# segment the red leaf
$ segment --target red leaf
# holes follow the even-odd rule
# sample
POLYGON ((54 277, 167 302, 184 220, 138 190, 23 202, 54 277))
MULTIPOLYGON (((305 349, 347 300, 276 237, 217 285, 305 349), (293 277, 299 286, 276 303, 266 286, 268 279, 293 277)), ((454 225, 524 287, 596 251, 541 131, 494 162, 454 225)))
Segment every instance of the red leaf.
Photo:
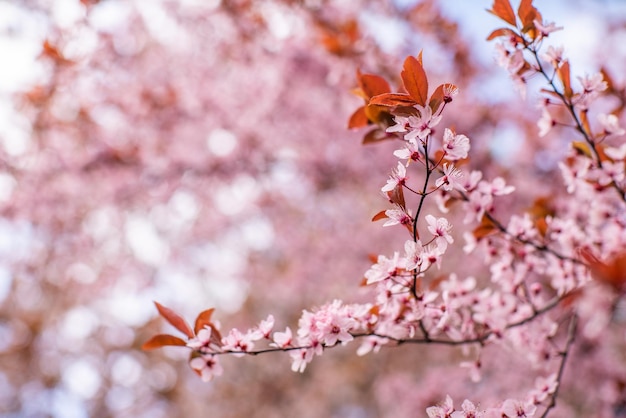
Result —
POLYGON ((212 326, 211 317, 215 309, 213 308, 212 308, 210 309, 205 310, 198 315, 195 321, 195 324, 194 329, 196 334, 205 326, 212 326))
POLYGON ((532 5, 532 0, 521 0, 518 10, 518 15, 522 23, 522 32, 526 33, 527 32, 535 28, 534 21, 535 20, 541 21, 541 16, 537 9, 532 5))
POLYGON ((480 225, 474 229, 473 234, 476 239, 479 240, 489 235, 497 230, 496 226, 487 216, 483 216, 480 225))
POLYGON ((364 137, 362 143, 365 144, 369 144, 397 138, 395 136, 388 134, 384 131, 378 128, 375 128, 367 133, 364 137))
POLYGON ((388 218, 388 216, 386 214, 386 210, 383 210, 378 213, 372 218, 372 222, 378 221, 379 220, 388 218))
POLYGON ((160 315, 167 320, 170 324, 190 338, 194 338, 194 334, 191 328, 186 322, 183 318, 170 309, 161 305, 157 302, 154 302, 160 315))
POLYGON ((592 134, 590 125, 587 113, 587 110, 581 110, 579 114, 581 124, 586 133, 589 137, 593 136, 592 134))
POLYGON ((450 92, 459 90, 454 84, 446 83, 437 87, 431 96, 429 103, 429 105, 433 113, 433 115, 444 101, 451 101, 452 99, 450 92))
POLYGON ((510 0, 494 0, 494 2, 491 10, 487 10, 491 13, 497 16, 511 25, 516 26, 516 19, 514 11, 509 1, 510 0))
POLYGON ((391 191, 387 192, 387 196, 388 196, 390 202, 399 206, 405 211, 406 211, 406 204, 403 191, 403 187, 400 186, 396 187, 391 191))
POLYGON ((365 106, 364 111, 366 118, 371 122, 380 125, 381 127, 385 127, 393 125, 393 116, 389 112, 388 107, 379 105, 369 104, 365 106))
POLYGON ((557 71, 564 88, 564 92, 563 93, 565 97, 570 98, 574 95, 571 87, 570 74, 570 70, 569 61, 565 60, 561 66, 557 71))
POLYGON ((421 63, 413 56, 406 57, 401 75, 404 87, 412 99, 414 99, 416 103, 424 107, 427 101, 428 89, 428 83, 426 74, 421 63))
POLYGON ((389 85, 385 79, 379 76, 371 74, 361 74, 358 71, 357 75, 360 87, 369 99, 370 98, 384 93, 388 93, 392 90, 389 85))
POLYGON ((500 29, 496 29, 490 33, 486 40, 489 41, 502 36, 511 37, 515 38, 518 42, 522 42, 523 40, 516 32, 511 29, 507 28, 498 28, 500 29))
POLYGON ((394 106, 412 106, 416 104, 416 101, 412 97, 407 94, 399 93, 385 93, 372 97, 369 103, 371 105, 394 106))
POLYGON ((367 126, 369 123, 369 121, 365 111, 365 107, 363 106, 357 109, 351 116, 348 123, 348 128, 351 129, 359 128, 367 126))
POLYGON ((165 334, 159 334, 151 338, 142 345, 142 350, 151 350, 159 348, 166 346, 186 346, 186 342, 179 338, 171 335, 165 334))
POLYGON ((599 260, 587 249, 580 250, 581 255, 589 265, 592 276, 597 280, 613 287, 615 290, 620 292, 624 290, 626 283, 626 252, 623 252, 611 258, 608 262, 604 263, 599 260))

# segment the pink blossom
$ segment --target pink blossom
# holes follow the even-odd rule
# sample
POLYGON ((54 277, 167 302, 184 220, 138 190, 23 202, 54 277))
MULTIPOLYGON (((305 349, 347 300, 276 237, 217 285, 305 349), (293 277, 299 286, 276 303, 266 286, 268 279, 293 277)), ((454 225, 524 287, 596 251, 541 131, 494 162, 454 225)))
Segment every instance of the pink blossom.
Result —
POLYGON ((468 223, 472 221, 472 220, 479 221, 481 220, 485 212, 487 212, 491 209, 493 202, 493 197, 489 194, 485 194, 478 191, 475 191, 469 194, 469 199, 466 205, 468 209, 465 216, 464 223, 468 223))
POLYGON ((402 164, 399 161, 396 168, 392 173, 389 179, 387 180, 387 184, 381 188, 381 191, 386 192, 392 191, 397 187, 403 186, 408 179, 406 172, 406 167, 402 164))
POLYGON ((270 314, 266 320, 261 321, 258 327, 249 334, 252 340, 268 339, 274 325, 274 317, 270 314))
POLYGON ((496 44, 496 50, 498 54, 497 60, 499 65, 507 70, 509 73, 514 74, 518 72, 523 66, 525 61, 522 51, 518 49, 514 49, 513 51, 509 51, 503 44, 496 44))
POLYGON ((357 350, 357 355, 362 356, 367 354, 371 352, 378 353, 384 344, 385 346, 389 341, 389 339, 376 336, 372 336, 365 338, 361 345, 357 350))
POLYGON ((468 137, 464 135, 455 135, 453 131, 447 128, 446 128, 444 132, 443 141, 443 149, 446 154, 446 158, 450 160, 457 160, 467 158, 468 153, 470 148, 470 142, 468 137))
POLYGON ((200 329, 195 337, 189 340, 186 344, 188 347, 204 352, 215 351, 219 351, 219 347, 211 341, 212 327, 206 326, 200 329))
POLYGON ((291 329, 287 326, 284 332, 274 332, 272 339, 273 339, 273 343, 270 344, 271 346, 279 348, 285 348, 291 346, 292 342, 292 338, 293 338, 291 329))
POLYGON ((376 264, 375 264, 365 273, 366 283, 369 284, 385 280, 398 274, 400 269, 404 268, 405 260, 400 258, 399 253, 395 252, 393 258, 389 259, 383 255, 379 256, 376 264))
POLYGON ((406 164, 407 166, 413 161, 419 161, 423 158, 420 150, 418 145, 413 143, 406 143, 405 148, 394 151, 393 155, 400 159, 407 160, 406 164))
POLYGON ((419 117, 415 123, 411 125, 412 130, 409 131, 405 136, 405 140, 413 143, 417 143, 417 139, 423 141, 431 134, 432 130, 441 120, 441 116, 433 116, 430 106, 425 106, 415 105, 414 107, 419 111, 419 117))
POLYGON ((401 208, 397 209, 389 209, 385 211, 385 215, 389 218, 383 225, 383 227, 391 226, 400 224, 401 225, 412 225, 413 221, 411 214, 406 212, 401 208))
POLYGON ((468 369, 471 381, 476 383, 481 381, 482 377, 482 365, 480 360, 469 362, 461 362, 460 367, 468 369))
POLYGON ((423 257, 424 249, 421 242, 418 240, 415 242, 411 240, 407 240, 404 245, 406 256, 407 263, 405 268, 408 270, 414 270, 423 271, 427 269, 429 264, 428 260, 423 257))
POLYGON ((541 36, 538 38, 540 39, 544 37, 548 37, 550 33, 563 29, 563 27, 557 27, 555 23, 553 22, 541 22, 537 20, 534 20, 533 22, 536 28, 540 34, 541 36))
POLYGON ((417 126, 418 119, 416 116, 410 115, 409 116, 395 115, 394 118, 395 125, 390 126, 386 130, 386 132, 391 133, 405 133, 412 126, 417 126))
POLYGON ((447 248, 447 241, 442 239, 437 239, 435 243, 432 243, 425 246, 423 256, 424 261, 421 270, 425 270, 428 266, 436 264, 439 268, 441 267, 442 257, 445 253, 447 248))
POLYGON ((563 46, 555 47, 551 45, 548 48, 546 52, 540 56, 545 60, 551 62, 554 67, 558 67, 563 60, 563 56, 564 50, 563 46))
POLYGON ((245 355, 245 352, 251 351, 254 347, 253 338, 254 331, 249 333, 243 334, 238 330, 234 328, 230 331, 228 335, 222 339, 222 351, 232 351, 234 356, 240 357, 245 355))
POLYGON ((223 373, 223 369, 218 360, 216 356, 210 354, 208 355, 202 355, 198 357, 191 359, 189 363, 190 367, 197 371, 200 375, 202 380, 205 382, 211 381, 215 377, 220 377, 223 373))
POLYGON ((601 73, 596 73, 592 75, 586 75, 583 77, 578 77, 579 80, 583 88, 583 93, 587 94, 594 93, 599 93, 607 89, 608 85, 601 73))
POLYGON ((595 180, 602 186, 606 186, 614 182, 618 183, 622 181, 625 177, 624 168, 624 161, 610 162, 612 161, 604 161, 601 168, 594 169, 590 174, 590 179, 595 180))
POLYGON ((539 128, 539 137, 543 137, 549 133, 549 132, 556 124, 548 110, 544 107, 542 111, 542 117, 538 120, 537 125, 539 128))
POLYGON ((508 399, 503 404, 502 408, 502 412, 506 417, 511 418, 516 418, 529 417, 534 416, 537 408, 534 404, 530 403, 524 403, 520 401, 516 400, 508 399))
POLYGON ((432 215, 427 215, 425 218, 428 224, 428 229, 438 240, 438 242, 443 242, 449 244, 453 243, 454 240, 450 233, 452 226, 447 219, 442 217, 436 218, 432 215))
POLYGON ((462 172, 451 164, 445 163, 442 168, 444 175, 436 180, 435 184, 438 188, 440 187, 447 191, 455 190, 466 191, 463 184, 464 176, 463 172, 462 172))
POLYGON ((469 176, 465 176, 464 178, 463 189, 469 192, 470 192, 477 188, 481 180, 483 175, 481 171, 474 170, 470 172, 469 176))
POLYGON ((480 418, 484 417, 484 413, 478 410, 474 404, 470 401, 466 399, 462 404, 462 411, 457 411, 451 414, 451 418, 480 418))
MULTIPOLYGON (((334 346, 337 342, 346 343, 353 340, 351 333, 358 325, 356 320, 351 317, 351 310, 344 306, 341 301, 336 300, 321 307, 314 312, 304 311, 299 323, 298 335, 300 345, 314 345, 321 343, 326 346, 334 346)), ((321 346, 316 353, 321 354, 321 346)))
POLYGON ((531 400, 534 404, 538 404, 544 401, 551 395, 555 392, 558 386, 558 380, 557 375, 558 374, 554 373, 545 378, 543 377, 538 377, 535 381, 535 388, 531 391, 529 396, 531 400))
POLYGON ((618 148, 614 147, 606 147, 604 150, 606 155, 612 159, 615 160, 624 160, 626 157, 626 142, 619 147, 618 148))
POLYGON ((603 129, 604 135, 612 135, 619 136, 623 135, 626 131, 622 128, 621 128, 619 124, 619 120, 616 115, 612 114, 607 115, 605 114, 598 114, 598 120, 603 129))
POLYGON ((414 106, 418 112, 418 116, 394 116, 395 125, 389 127, 386 131, 391 133, 396 132, 401 133, 405 133, 404 139, 414 144, 417 144, 417 139, 423 140, 431 134, 432 128, 440 122, 442 116, 433 116, 431 108, 428 106, 423 107, 419 105, 414 106))
POLYGON ((429 418, 451 418, 454 411, 453 402, 450 396, 447 394, 445 403, 441 405, 428 407, 426 410, 429 418))
POLYGON ((505 180, 501 177, 497 177, 490 183, 486 181, 482 181, 479 185, 479 190, 484 193, 493 195, 494 196, 500 196, 507 195, 511 193, 515 190, 515 187, 508 185, 507 187, 505 180))
POLYGON ((321 339, 325 346, 332 346, 339 342, 345 343, 353 340, 355 338, 349 333, 356 325, 355 321, 351 318, 342 316, 336 313, 333 313, 317 323, 322 335, 321 339))
POLYGON ((303 373, 306 368, 307 364, 311 362, 313 358, 314 354, 314 350, 310 348, 308 349, 303 349, 291 351, 290 355, 292 359, 292 365, 291 367, 292 371, 297 372, 303 373))

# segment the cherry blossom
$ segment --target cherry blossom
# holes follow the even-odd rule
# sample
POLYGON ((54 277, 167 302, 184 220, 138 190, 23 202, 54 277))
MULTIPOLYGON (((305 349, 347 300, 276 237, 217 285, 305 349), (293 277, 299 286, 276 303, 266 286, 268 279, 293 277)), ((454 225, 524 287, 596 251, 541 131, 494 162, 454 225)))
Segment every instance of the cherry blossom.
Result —
POLYGON ((551 115, 549 111, 544 107, 542 111, 542 117, 538 120, 537 125, 539 127, 539 131, 538 136, 543 137, 549 133, 550 131, 556 124, 551 115))
POLYGON ((390 177, 387 181, 387 184, 381 188, 381 191, 386 192, 394 190, 397 187, 401 187, 405 184, 408 179, 406 171, 406 167, 399 162, 397 166, 390 177))
POLYGON ((626 132, 623 128, 620 127, 618 118, 612 114, 608 115, 604 114, 598 114, 598 120, 603 129, 605 135, 613 135, 620 136, 625 134, 626 132))
POLYGON ((425 219, 428 224, 428 230, 437 238, 437 242, 442 244, 444 247, 448 244, 452 244, 454 241, 453 237, 449 234, 452 228, 447 219, 442 217, 436 218, 432 215, 426 215, 425 219))
POLYGON ((441 120, 441 115, 433 115, 431 108, 427 106, 414 105, 416 110, 417 108, 418 116, 410 116, 406 117, 400 116, 396 116, 395 125, 387 129, 387 132, 407 132, 404 136, 405 140, 413 144, 417 144, 418 140, 423 141, 431 134, 432 130, 441 120))
POLYGON ((452 413, 454 412, 453 402, 449 394, 446 398, 445 403, 439 406, 432 406, 426 409, 429 418, 448 418, 452 417, 452 413))
POLYGON ((291 329, 287 327, 284 332, 274 332, 272 337, 273 341, 270 345, 274 347, 281 348, 285 348, 291 346, 293 337, 291 329))
POLYGON ((200 375, 202 380, 205 382, 211 381, 215 377, 220 377, 223 373, 223 369, 215 355, 207 354, 209 355, 202 355, 198 357, 191 359, 189 363, 192 369, 196 370, 200 375))
POLYGON ((470 148, 470 143, 469 139, 464 135, 457 135, 450 129, 446 128, 444 131, 443 144, 443 148, 446 155, 447 159, 452 160, 457 160, 467 158, 468 153, 470 148))
POLYGON ((470 401, 466 399, 462 404, 462 411, 457 411, 451 414, 451 418, 480 418, 484 416, 482 411, 479 411, 474 404, 470 401))
POLYGON ((548 37, 550 33, 561 30, 564 28, 562 27, 557 27, 555 23, 553 22, 541 22, 537 20, 532 21, 537 29, 541 35, 540 39, 544 37, 548 37))
POLYGON ((544 53, 540 56, 547 61, 551 62, 551 63, 556 69, 563 62, 564 56, 564 47, 562 46, 555 47, 550 45, 544 53))
POLYGON ((513 418, 530 417, 534 416, 537 408, 534 404, 525 403, 517 400, 509 399, 504 402, 502 408, 502 412, 506 417, 513 418))
POLYGON ((412 225, 413 220, 411 214, 407 212, 401 208, 397 209, 389 209, 385 211, 385 215, 389 218, 383 225, 384 227, 396 225, 400 224, 401 225, 412 225))
POLYGON ((394 151, 394 155, 398 158, 407 160, 407 166, 413 161, 418 161, 422 160, 422 155, 417 144, 411 143, 407 143, 405 148, 394 151))
POLYGON ((453 165, 446 163, 442 166, 443 176, 437 179, 435 183, 436 187, 440 187, 447 191, 455 190, 466 191, 463 181, 464 181, 464 173, 453 165))

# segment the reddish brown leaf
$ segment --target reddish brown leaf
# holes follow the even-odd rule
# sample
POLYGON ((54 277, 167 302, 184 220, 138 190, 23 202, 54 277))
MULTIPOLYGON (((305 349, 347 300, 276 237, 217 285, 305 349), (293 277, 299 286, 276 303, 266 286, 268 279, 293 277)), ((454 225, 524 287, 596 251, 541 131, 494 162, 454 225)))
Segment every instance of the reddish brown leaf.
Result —
POLYGON ((379 212, 372 218, 372 222, 378 221, 379 220, 388 218, 388 216, 386 214, 386 210, 383 210, 379 212))
POLYGON ((391 92, 391 88, 385 79, 379 76, 371 74, 362 74, 358 73, 359 86, 363 91, 366 95, 369 98, 385 93, 391 92))
POLYGON ((559 101, 561 100, 561 98, 558 93, 554 92, 554 91, 543 88, 539 90, 545 94, 551 96, 555 98, 559 101))
POLYGON ((479 240, 489 235, 497 230, 497 227, 493 223, 488 217, 484 215, 479 226, 474 229, 473 234, 476 239, 479 240))
POLYGON ((392 139, 395 139, 395 137, 378 128, 375 128, 367 133, 364 137, 362 143, 365 144, 370 144, 392 139))
POLYGON ((535 29, 534 20, 541 21, 541 16, 537 9, 532 5, 532 0, 521 0, 518 10, 518 15, 520 18, 522 25, 522 32, 526 33, 533 29, 535 29))
POLYGON ((348 128, 351 129, 359 128, 367 126, 369 123, 369 121, 365 111, 365 107, 363 106, 357 109, 351 116, 348 123, 348 128))
POLYGON ((532 206, 528 210, 529 215, 534 219, 544 218, 548 216, 553 216, 555 213, 554 205, 553 205, 551 196, 543 197, 539 197, 534 201, 532 206))
POLYGON ((151 338, 142 345, 142 350, 151 350, 160 348, 166 346, 186 346, 186 342, 178 337, 166 334, 159 334, 151 338))
POLYGON ((393 125, 393 116, 388 112, 389 108, 385 106, 382 106, 373 104, 369 104, 365 106, 364 112, 366 117, 370 122, 387 127, 393 125))
POLYGON ((386 93, 372 97, 370 101, 370 105, 394 106, 412 106, 416 104, 416 101, 412 97, 407 94, 399 93, 386 93))
POLYGON ((401 75, 404 87, 412 99, 418 104, 424 107, 427 101, 428 89, 428 83, 426 74, 421 63, 413 56, 406 57, 401 75))
POLYGON ((458 87, 453 84, 445 83, 437 87, 433 93, 430 98, 429 105, 433 113, 435 113, 441 104, 445 101, 451 101, 452 99, 450 92, 454 91, 458 91, 458 87))
POLYGON ((571 87, 570 72, 570 68, 569 61, 565 60, 564 59, 563 63, 559 69, 557 70, 559 78, 563 85, 564 90, 563 93, 565 97, 570 98, 574 95, 571 87))
POLYGON ((509 1, 510 0, 494 0, 491 10, 487 10, 491 13, 497 16, 511 25, 516 26, 516 19, 514 11, 509 1))
POLYGON ((589 137, 593 136, 590 125, 587 113, 587 110, 581 110, 579 114, 581 124, 584 130, 589 137))
POLYGON ((388 197, 390 202, 399 206, 405 211, 406 211, 406 204, 403 191, 403 187, 399 186, 401 187, 396 187, 391 191, 387 192, 388 197))
POLYGON ((540 218, 535 221, 535 226, 539 232, 542 237, 546 237, 545 236, 547 232, 548 226, 546 219, 547 218, 540 218))
POLYGON ((211 308, 203 311, 198 315, 195 321, 194 330, 196 335, 204 326, 212 326, 211 317, 215 309, 211 308))
POLYGON ((154 302, 160 315, 167 320, 170 324, 190 338, 194 338, 194 334, 191 328, 183 318, 177 314, 172 310, 162 305, 157 302, 154 302))
POLYGON ((621 292, 625 290, 626 280, 626 252, 623 252, 613 257, 605 263, 599 261, 589 250, 585 249, 580 251, 581 256, 583 257, 588 264, 593 278, 599 281, 609 285, 617 291, 621 292))
POLYGON ((588 144, 586 142, 580 141, 574 141, 573 143, 572 141, 572 146, 575 150, 584 155, 590 158, 592 157, 591 149, 590 149, 588 144))
POLYGON ((493 40, 493 39, 504 36, 509 37, 515 38, 518 42, 522 42, 522 39, 516 32, 511 29, 507 28, 500 28, 491 32, 489 36, 487 37, 487 41, 493 40))

